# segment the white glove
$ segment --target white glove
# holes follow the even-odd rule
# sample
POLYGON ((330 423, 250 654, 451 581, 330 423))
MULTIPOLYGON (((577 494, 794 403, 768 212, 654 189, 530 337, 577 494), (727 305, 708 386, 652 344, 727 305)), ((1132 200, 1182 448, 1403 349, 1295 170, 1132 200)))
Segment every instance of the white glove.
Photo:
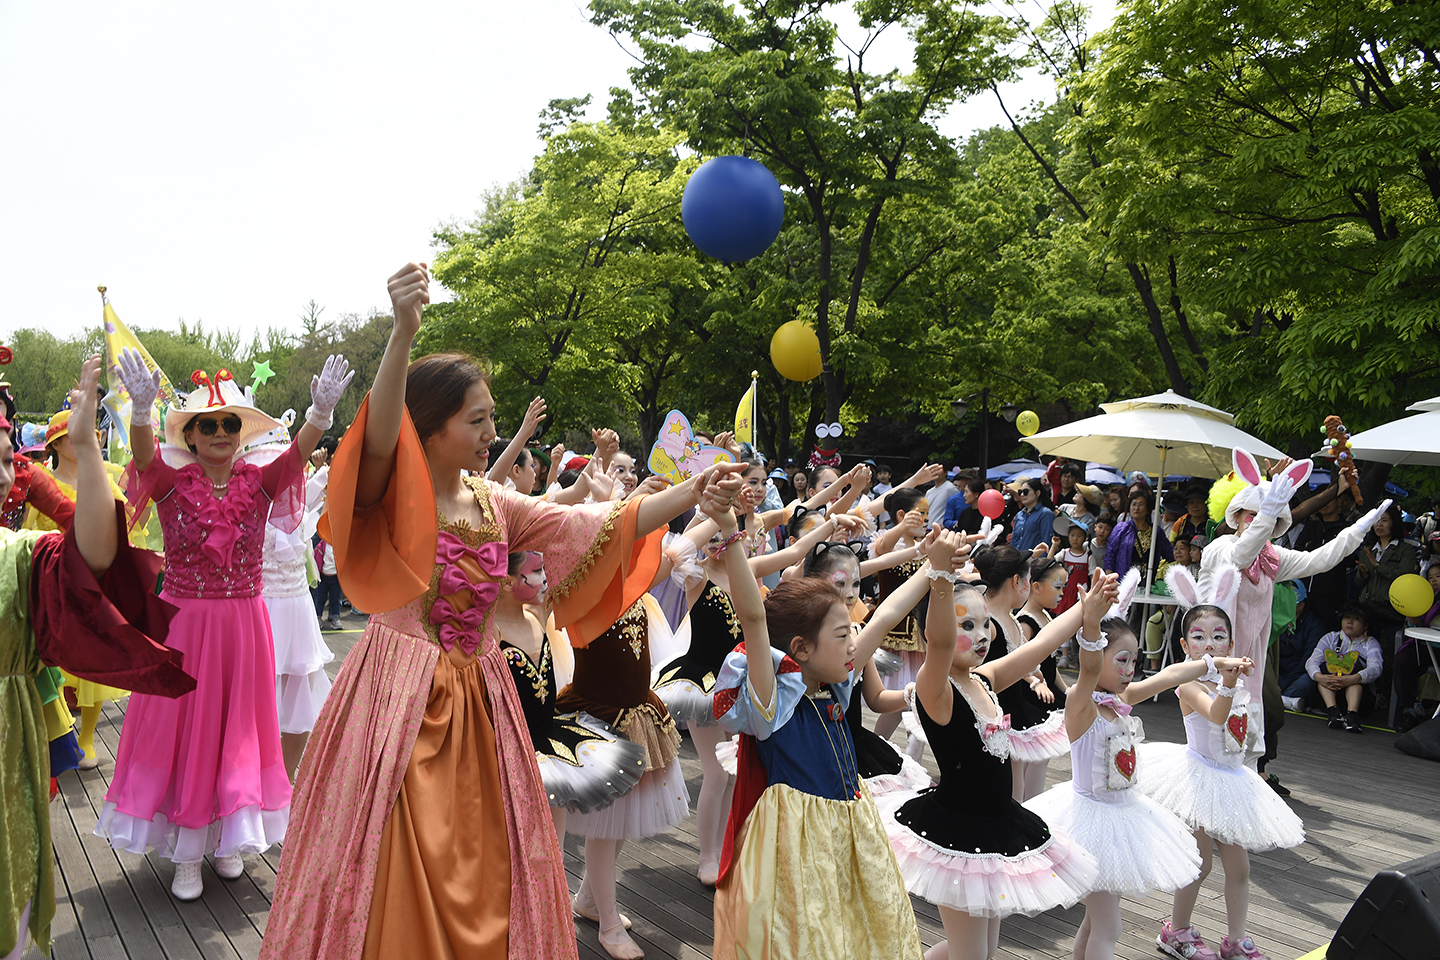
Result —
POLYGON ((320 374, 312 377, 311 389, 312 403, 306 412, 306 422, 323 431, 333 426, 333 412, 339 399, 354 377, 354 371, 349 370, 348 364, 342 355, 330 355, 320 374))
POLYGON ((1281 516, 1282 511, 1287 509, 1295 489, 1295 481, 1284 474, 1269 481, 1269 487, 1262 499, 1257 514, 1273 518, 1281 516))
POLYGON ((1356 522, 1355 526, 1361 537, 1368 533, 1393 503, 1393 499, 1387 499, 1364 515, 1356 522))
POLYGON ((132 426, 153 426, 153 408, 160 391, 161 372, 158 368, 153 371, 148 369, 143 357, 137 350, 127 347, 121 351, 118 360, 118 372, 132 401, 132 409, 130 419, 132 426))

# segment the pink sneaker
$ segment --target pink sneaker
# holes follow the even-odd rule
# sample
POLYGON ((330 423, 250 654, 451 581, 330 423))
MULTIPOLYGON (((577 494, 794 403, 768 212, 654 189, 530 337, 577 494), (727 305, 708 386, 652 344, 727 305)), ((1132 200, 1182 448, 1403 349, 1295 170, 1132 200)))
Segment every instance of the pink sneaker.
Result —
POLYGON ((1220 954, 1221 960, 1268 960, 1257 948, 1252 938, 1246 937, 1234 943, 1226 936, 1222 938, 1220 954))
POLYGON ((1155 940, 1160 950, 1179 960, 1219 960, 1215 952, 1205 944, 1193 926, 1178 929, 1174 928, 1171 922, 1167 921, 1163 923, 1161 932, 1155 940))

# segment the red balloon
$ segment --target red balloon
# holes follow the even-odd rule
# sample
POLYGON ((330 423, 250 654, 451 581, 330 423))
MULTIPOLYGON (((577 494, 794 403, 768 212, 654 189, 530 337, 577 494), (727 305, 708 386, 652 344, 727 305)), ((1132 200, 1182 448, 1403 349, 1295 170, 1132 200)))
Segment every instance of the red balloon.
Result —
POLYGON ((980 513, 984 516, 993 520, 1001 516, 1004 511, 1004 498, 997 490, 985 490, 978 497, 977 505, 980 513))

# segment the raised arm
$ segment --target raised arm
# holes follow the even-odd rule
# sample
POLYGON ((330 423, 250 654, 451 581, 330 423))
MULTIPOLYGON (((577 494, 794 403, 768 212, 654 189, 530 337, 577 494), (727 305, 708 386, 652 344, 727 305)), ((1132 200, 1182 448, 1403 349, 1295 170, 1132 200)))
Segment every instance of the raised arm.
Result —
POLYGON ((153 407, 160 390, 161 374, 159 368, 149 369, 141 353, 131 348, 126 348, 119 354, 117 366, 119 375, 131 397, 132 403, 130 430, 130 438, 134 465, 137 472, 144 472, 149 466, 154 457, 156 447, 153 423, 153 407))
MULTIPOLYGON (((521 450, 535 432, 536 428, 545 418, 546 405, 544 399, 536 396, 530 403, 519 427, 514 436, 487 473, 487 480, 503 484, 515 463, 521 450)), ((531 491, 521 491, 527 494, 531 491)))
POLYGON ((889 569, 916 559, 922 555, 919 544, 911 547, 895 550, 861 563, 859 574, 862 579, 874 575, 883 570, 889 569))
POLYGON ((639 500, 636 522, 638 534, 643 536, 667 524, 673 518, 698 504, 700 495, 712 484, 718 485, 722 497, 729 499, 738 495, 742 482, 741 477, 747 466, 740 463, 718 463, 709 467, 701 474, 682 483, 639 500))
POLYGON ((856 466, 836 483, 846 483, 845 489, 836 499, 829 510, 833 513, 847 513, 858 498, 861 489, 869 479, 870 471, 868 467, 862 464, 856 466))
MULTIPOLYGON (((1127 703, 1139 703, 1164 691, 1201 678, 1207 674, 1208 669, 1204 661, 1188 660, 1172 664, 1158 672, 1129 685, 1120 698, 1127 703)), ((1227 661, 1253 665, 1249 658, 1213 658, 1218 668, 1227 661)))
MULTIPOLYGON (((104 573, 114 561, 118 544, 115 505, 110 483, 101 456, 98 438, 94 429, 101 358, 95 355, 84 363, 77 387, 70 392, 71 423, 80 426, 69 433, 77 458, 76 504, 73 529, 78 548, 87 565, 98 576, 104 573)), ((147 448, 153 454, 153 441, 147 448)))
POLYGON ((384 497, 394 465, 405 405, 406 378, 413 341, 421 325, 423 309, 430 301, 428 267, 424 264, 409 263, 387 281, 394 317, 392 331, 372 386, 354 506, 359 509, 374 505, 384 497))
POLYGON ((1220 724, 1225 722, 1233 706, 1233 698, 1240 676, 1251 672, 1254 664, 1247 658, 1214 658, 1213 663, 1220 676, 1220 687, 1230 691, 1233 696, 1217 695, 1213 697, 1198 683, 1189 682, 1178 685, 1177 693, 1182 704, 1188 711, 1197 712, 1213 723, 1220 724))
MULTIPOLYGON (((752 575, 743 549, 735 549, 733 545, 722 553, 730 583, 731 604, 741 625, 746 651, 748 681, 758 704, 773 705, 775 701, 775 671, 763 602, 757 582, 752 575)), ((710 488, 700 498, 699 509, 718 524, 721 534, 727 539, 739 533, 738 524, 727 494, 718 488, 710 488)))
POLYGON ((843 514, 828 518, 811 531, 782 550, 760 555, 749 560, 753 577, 762 578, 803 560, 817 544, 827 539, 842 527, 849 531, 857 530, 864 524, 860 519, 843 514))

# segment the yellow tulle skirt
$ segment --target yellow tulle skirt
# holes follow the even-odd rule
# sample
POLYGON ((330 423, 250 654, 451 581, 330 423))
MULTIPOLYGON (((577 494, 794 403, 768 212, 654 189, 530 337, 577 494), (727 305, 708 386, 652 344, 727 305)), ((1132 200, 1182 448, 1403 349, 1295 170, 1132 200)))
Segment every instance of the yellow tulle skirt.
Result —
POLYGON ((61 672, 64 678, 64 686, 76 688, 76 702, 81 707, 96 706, 107 700, 117 700, 129 695, 129 691, 101 684, 96 682, 75 677, 62 669, 61 672))
POLYGON ((830 958, 852 960, 921 960, 922 950, 914 913, 879 814, 867 790, 857 802, 823 799, 778 783, 766 789, 740 833, 730 874, 715 896, 715 960, 765 960, 830 958))

